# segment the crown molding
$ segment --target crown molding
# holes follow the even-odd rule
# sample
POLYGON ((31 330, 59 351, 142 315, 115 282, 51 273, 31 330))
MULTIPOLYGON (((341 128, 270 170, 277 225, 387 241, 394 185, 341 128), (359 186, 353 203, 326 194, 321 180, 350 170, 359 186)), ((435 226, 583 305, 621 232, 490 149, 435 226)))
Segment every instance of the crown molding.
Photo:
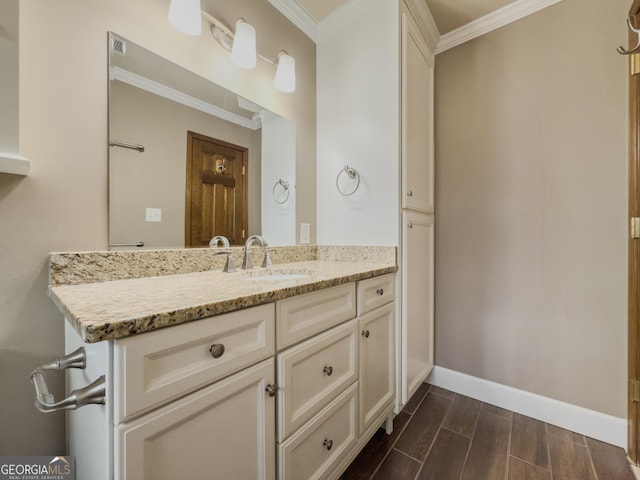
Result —
POLYGON ((295 0, 268 0, 270 4, 278 10, 312 40, 317 43, 317 35, 318 25, 316 21, 309 15, 307 11, 300 6, 295 0))
POLYGON ((563 0, 519 0, 450 32, 441 36, 436 49, 436 54, 440 53, 511 23, 557 3, 563 0))
POLYGON ((417 21, 420 28, 424 36, 428 46, 432 53, 435 51, 441 37, 440 33, 429 9, 425 1, 413 0, 403 0, 406 6, 417 21))
POLYGON ((211 115, 249 129, 254 130, 261 128, 261 124, 259 120, 251 120, 223 109, 217 106, 184 93, 119 67, 110 67, 110 80, 118 80, 133 86, 211 115))

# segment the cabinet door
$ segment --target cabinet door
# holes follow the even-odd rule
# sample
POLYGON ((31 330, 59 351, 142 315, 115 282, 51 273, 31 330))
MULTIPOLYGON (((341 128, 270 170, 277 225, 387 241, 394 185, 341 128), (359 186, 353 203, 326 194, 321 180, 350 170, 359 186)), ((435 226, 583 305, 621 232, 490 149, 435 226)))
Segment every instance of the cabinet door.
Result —
POLYGON ((402 55, 401 59, 402 101, 402 208, 433 213, 433 86, 434 56, 429 50, 416 23, 411 16, 402 12, 402 55))
POLYGON ((278 396, 278 440, 283 441, 328 404, 357 379, 358 369, 357 365, 358 359, 357 349, 358 343, 357 322, 355 319, 329 331, 314 337, 278 355, 278 382, 280 389, 278 396))
POLYGON ((274 383, 274 360, 269 359, 135 420, 116 427, 115 446, 117 478, 133 480, 199 480, 203 479, 228 480, 275 479, 275 400, 265 392, 266 385, 274 383))
POLYGON ((406 402, 432 370, 434 362, 433 333, 433 216, 429 215, 404 212, 403 217, 402 289, 403 302, 402 307, 402 403, 406 402))
POLYGON ((360 402, 360 435, 364 432, 386 407, 392 403, 395 397, 394 384, 395 380, 394 371, 394 355, 395 303, 390 303, 359 318, 360 334, 359 362, 360 402))

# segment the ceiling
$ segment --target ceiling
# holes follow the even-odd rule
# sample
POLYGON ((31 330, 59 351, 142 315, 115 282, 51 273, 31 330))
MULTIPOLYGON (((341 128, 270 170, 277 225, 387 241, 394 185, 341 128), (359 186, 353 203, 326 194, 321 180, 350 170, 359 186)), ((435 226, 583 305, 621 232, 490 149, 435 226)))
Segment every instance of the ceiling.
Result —
MULTIPOLYGON (((430 9, 440 33, 444 34, 503 7, 513 2, 513 0, 425 0, 430 9)), ((318 23, 334 10, 346 3, 349 0, 294 0, 318 23)))

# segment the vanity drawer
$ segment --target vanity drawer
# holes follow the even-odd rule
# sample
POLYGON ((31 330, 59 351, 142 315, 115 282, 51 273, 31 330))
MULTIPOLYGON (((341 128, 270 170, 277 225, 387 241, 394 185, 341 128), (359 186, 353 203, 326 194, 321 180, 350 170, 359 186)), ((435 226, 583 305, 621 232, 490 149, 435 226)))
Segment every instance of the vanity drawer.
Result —
POLYGON ((356 319, 289 349, 278 356, 277 362, 279 391, 278 398, 278 440, 283 441, 332 401, 357 379, 358 368, 357 363, 358 356, 357 349, 358 341, 357 328, 358 324, 356 319))
POLYGON ((278 450, 280 479, 285 480, 297 480, 301 479, 318 480, 327 478, 346 453, 354 447, 357 439, 356 422, 357 416, 356 383, 343 393, 286 442, 280 445, 278 450))
POLYGON ((358 282, 358 315, 362 315, 394 300, 395 296, 395 274, 389 274, 372 278, 358 282))
POLYGON ((114 343, 114 423, 118 424, 134 415, 213 382, 275 354, 274 327, 274 304, 268 304, 252 308, 229 313, 119 340, 114 343), (218 351, 210 351, 215 344, 218 351))
POLYGON ((355 283, 350 283, 286 299, 276 302, 277 334, 277 346, 278 350, 282 349, 341 323, 355 317, 356 312, 355 303, 355 283))

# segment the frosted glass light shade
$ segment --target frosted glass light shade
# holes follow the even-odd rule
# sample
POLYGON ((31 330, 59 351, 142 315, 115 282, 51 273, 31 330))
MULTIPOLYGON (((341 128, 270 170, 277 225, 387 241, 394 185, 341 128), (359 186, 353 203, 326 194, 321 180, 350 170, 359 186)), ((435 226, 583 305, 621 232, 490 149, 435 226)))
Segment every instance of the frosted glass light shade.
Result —
POLYGON ((295 58, 289 55, 284 52, 280 52, 278 56, 277 67, 274 85, 277 90, 287 93, 295 91, 296 86, 295 63, 295 58))
POLYGON ((170 24, 180 32, 190 35, 200 35, 202 26, 200 0, 171 0, 168 17, 170 24))
POLYGON ((255 68, 256 64, 256 32, 253 26, 241 19, 236 22, 235 31, 231 54, 232 61, 238 66, 247 69, 255 68))

